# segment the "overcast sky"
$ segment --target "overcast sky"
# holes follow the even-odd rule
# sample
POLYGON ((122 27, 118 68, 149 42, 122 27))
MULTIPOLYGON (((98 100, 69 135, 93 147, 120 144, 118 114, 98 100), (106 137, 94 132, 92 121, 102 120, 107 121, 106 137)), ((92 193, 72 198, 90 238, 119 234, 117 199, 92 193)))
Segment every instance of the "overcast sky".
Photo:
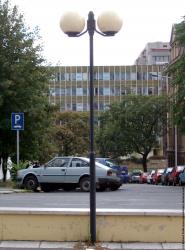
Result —
POLYGON ((59 21, 62 14, 69 10, 76 11, 82 15, 87 19, 88 11, 93 11, 95 15, 95 20, 103 11, 110 10, 115 10, 123 20, 123 25, 121 30, 115 37, 102 37, 96 33, 94 36, 94 65, 132 65, 147 43, 156 41, 169 42, 171 33, 172 24, 181 22, 182 18, 185 14, 185 0, 178 0, 174 1, 164 0, 81 0, 11 0, 12 5, 17 5, 20 12, 24 14, 26 24, 32 28, 36 26, 40 27, 40 34, 42 38, 44 50, 44 56, 48 62, 54 65, 70 66, 75 65, 89 65, 89 38, 88 34, 78 38, 69 38, 60 30, 59 21))

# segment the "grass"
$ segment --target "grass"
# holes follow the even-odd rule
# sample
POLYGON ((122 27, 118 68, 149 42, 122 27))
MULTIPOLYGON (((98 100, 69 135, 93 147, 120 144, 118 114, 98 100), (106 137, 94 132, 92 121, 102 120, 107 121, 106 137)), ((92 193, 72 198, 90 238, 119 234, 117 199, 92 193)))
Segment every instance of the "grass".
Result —
POLYGON ((1 179, 0 182, 0 188, 15 188, 15 183, 9 180, 8 180, 5 182, 4 183, 1 179))

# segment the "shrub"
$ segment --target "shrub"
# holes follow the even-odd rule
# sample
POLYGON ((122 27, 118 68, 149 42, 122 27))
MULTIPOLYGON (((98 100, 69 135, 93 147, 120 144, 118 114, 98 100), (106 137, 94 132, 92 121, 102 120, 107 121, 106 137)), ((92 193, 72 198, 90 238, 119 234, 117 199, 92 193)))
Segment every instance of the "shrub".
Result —
POLYGON ((19 162, 19 165, 13 163, 12 166, 11 170, 10 168, 11 180, 14 182, 16 182, 17 175, 17 171, 23 169, 27 168, 25 167, 30 163, 26 161, 27 162, 19 162))

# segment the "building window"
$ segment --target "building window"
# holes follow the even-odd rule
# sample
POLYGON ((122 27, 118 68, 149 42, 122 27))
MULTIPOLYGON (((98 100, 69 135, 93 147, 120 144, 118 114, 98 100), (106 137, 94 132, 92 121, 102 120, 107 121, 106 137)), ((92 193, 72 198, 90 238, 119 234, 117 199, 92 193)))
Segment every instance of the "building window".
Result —
POLYGON ((103 80, 103 72, 99 72, 99 80, 103 80))
POLYGON ((72 96, 76 96, 76 88, 74 87, 72 87, 72 96))
POLYGON ((110 80, 114 80, 114 72, 110 72, 110 80))
POLYGON ((76 81, 82 81, 83 77, 82 78, 82 73, 76 73, 76 81))
POLYGON ((85 72, 86 73, 82 73, 82 77, 83 81, 87 81, 88 78, 88 74, 85 72))
POLYGON ((102 96, 103 96, 103 87, 100 87, 99 90, 99 95, 102 96))
POLYGON ((115 80, 119 81, 120 79, 120 72, 115 72, 115 80))
POLYGON ((76 111, 76 103, 73 103, 72 106, 72 110, 75 111, 76 111))
POLYGON ((66 88, 66 96, 71 96, 71 88, 66 88))
POLYGON ((66 107, 68 111, 69 110, 73 110, 72 109, 71 103, 67 103, 66 107))
POLYGON ((72 81, 76 81, 76 73, 71 73, 71 79, 72 81))
POLYGON ((87 111, 87 103, 83 103, 83 111, 87 111))
POLYGON ((83 111, 83 103, 77 103, 76 108, 77 111, 83 111))
POLYGON ((115 96, 120 96, 120 88, 116 87, 115 90, 115 96))
POLYGON ((110 88, 108 87, 104 87, 103 90, 103 95, 105 96, 109 96, 110 94, 110 88))
POLYGON ((121 80, 125 80, 125 72, 121 72, 121 80))
POLYGON ((99 102, 99 110, 102 110, 100 111, 104 110, 104 102, 99 102))
POLYGON ((61 73, 61 81, 65 81, 65 73, 61 73))
POLYGON ((88 93, 87 88, 83 88, 83 96, 87 96, 88 93))
POLYGON ((110 79, 110 72, 104 72, 103 75, 103 80, 105 81, 109 81, 110 79))
POLYGON ((79 96, 83 96, 83 88, 77 88, 76 91, 76 95, 79 96))
POLYGON ((130 72, 126 72, 126 80, 131 80, 131 73, 130 72))
POLYGON ((131 75, 131 80, 136 80, 136 72, 132 72, 131 75))

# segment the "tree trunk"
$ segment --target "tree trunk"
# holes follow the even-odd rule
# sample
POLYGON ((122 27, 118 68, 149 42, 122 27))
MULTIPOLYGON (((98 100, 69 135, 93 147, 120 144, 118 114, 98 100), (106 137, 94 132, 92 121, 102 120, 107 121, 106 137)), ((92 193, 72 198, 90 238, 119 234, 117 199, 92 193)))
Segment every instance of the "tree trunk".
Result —
POLYGON ((2 155, 2 168, 3 178, 3 182, 6 182, 7 168, 7 164, 8 156, 2 155))
POLYGON ((148 154, 144 154, 143 157, 142 164, 143 162, 143 171, 146 172, 147 172, 147 158, 148 154))

